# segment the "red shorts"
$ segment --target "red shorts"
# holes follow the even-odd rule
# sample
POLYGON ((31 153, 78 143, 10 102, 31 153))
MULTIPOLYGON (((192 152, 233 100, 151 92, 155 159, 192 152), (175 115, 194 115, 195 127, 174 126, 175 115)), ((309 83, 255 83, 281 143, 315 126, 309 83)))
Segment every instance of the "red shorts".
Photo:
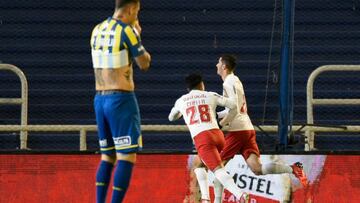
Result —
POLYGON ((213 129, 205 131, 204 131, 195 136, 194 139, 195 146, 197 150, 198 154, 200 158, 207 167, 212 171, 221 164, 222 161, 220 157, 220 153, 221 151, 224 147, 225 141, 224 136, 221 130, 217 129, 213 129))
POLYGON ((246 161, 250 155, 250 154, 255 153, 259 158, 260 154, 259 149, 256 142, 256 134, 255 130, 245 130, 243 131, 236 131, 228 132, 225 137, 225 146, 222 152, 221 153, 221 159, 224 160, 228 160, 234 157, 238 153, 242 154, 243 157, 246 161))

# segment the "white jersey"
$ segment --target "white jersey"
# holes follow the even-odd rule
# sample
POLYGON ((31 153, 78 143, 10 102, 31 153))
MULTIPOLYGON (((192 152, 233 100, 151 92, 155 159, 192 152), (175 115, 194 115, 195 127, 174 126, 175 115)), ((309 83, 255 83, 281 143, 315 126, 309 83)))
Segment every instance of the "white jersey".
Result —
MULTIPOLYGON (((235 100, 237 105, 237 108, 236 108, 231 111, 236 111, 236 115, 233 120, 229 123, 229 126, 228 131, 236 131, 249 130, 253 130, 254 128, 251 122, 250 118, 247 113, 247 107, 244 89, 242 84, 238 77, 237 76, 233 74, 229 74, 225 79, 223 85, 223 94, 224 96, 235 100)), ((229 112, 229 109, 225 109, 224 111, 218 113, 219 118, 225 117, 229 112)))
POLYGON ((188 127, 192 137, 193 138, 201 132, 212 129, 219 129, 216 119, 215 112, 216 106, 222 106, 231 109, 235 108, 236 106, 235 102, 232 100, 219 95, 217 93, 198 90, 192 90, 192 91, 184 95, 177 100, 169 115, 169 120, 173 121, 183 116, 184 120, 188 127))

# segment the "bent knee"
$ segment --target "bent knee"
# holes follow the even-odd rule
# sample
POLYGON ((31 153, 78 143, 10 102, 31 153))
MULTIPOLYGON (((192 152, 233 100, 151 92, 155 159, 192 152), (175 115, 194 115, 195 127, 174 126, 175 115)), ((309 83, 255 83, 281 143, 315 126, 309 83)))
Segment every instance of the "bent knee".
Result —
POLYGON ((253 167, 250 166, 251 171, 256 175, 262 175, 261 165, 259 166, 251 166, 253 167))
POLYGON ((119 160, 127 161, 133 163, 137 162, 136 161, 136 153, 125 154, 123 153, 116 153, 116 159, 119 160))
POLYGON ((110 155, 106 154, 102 154, 101 156, 101 160, 114 164, 116 160, 116 155, 114 154, 108 154, 110 155))

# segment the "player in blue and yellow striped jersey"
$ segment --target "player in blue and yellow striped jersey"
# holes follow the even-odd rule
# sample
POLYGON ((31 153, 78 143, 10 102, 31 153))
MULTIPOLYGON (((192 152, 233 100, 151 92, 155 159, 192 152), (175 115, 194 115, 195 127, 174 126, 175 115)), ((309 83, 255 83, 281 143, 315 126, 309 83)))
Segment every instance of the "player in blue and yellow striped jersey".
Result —
POLYGON ((140 127, 140 117, 138 105, 134 92, 133 69, 133 59, 140 68, 145 71, 149 68, 151 59, 150 55, 143 46, 140 38, 141 28, 138 22, 138 14, 140 7, 140 0, 115 0, 115 11, 112 17, 108 18, 99 24, 93 29, 91 37, 91 45, 92 59, 96 83, 96 95, 94 101, 94 105, 98 130, 98 134, 101 153, 101 161, 97 170, 96 179, 97 202, 102 203, 106 201, 106 195, 114 164, 117 160, 117 164, 114 170, 112 203, 122 202, 130 182, 133 166, 136 160, 136 154, 142 147, 142 143, 140 127))

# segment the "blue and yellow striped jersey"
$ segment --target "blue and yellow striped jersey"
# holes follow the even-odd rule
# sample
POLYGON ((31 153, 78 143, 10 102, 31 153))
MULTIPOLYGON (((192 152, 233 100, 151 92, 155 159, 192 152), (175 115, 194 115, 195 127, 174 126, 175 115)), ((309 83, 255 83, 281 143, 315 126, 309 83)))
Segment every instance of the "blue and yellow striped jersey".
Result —
POLYGON ((145 50, 141 43, 141 40, 135 29, 128 25, 123 23, 120 21, 110 17, 99 24, 93 29, 91 37, 91 47, 93 67, 96 68, 119 68, 130 65, 131 58, 139 56, 144 54, 145 50))

